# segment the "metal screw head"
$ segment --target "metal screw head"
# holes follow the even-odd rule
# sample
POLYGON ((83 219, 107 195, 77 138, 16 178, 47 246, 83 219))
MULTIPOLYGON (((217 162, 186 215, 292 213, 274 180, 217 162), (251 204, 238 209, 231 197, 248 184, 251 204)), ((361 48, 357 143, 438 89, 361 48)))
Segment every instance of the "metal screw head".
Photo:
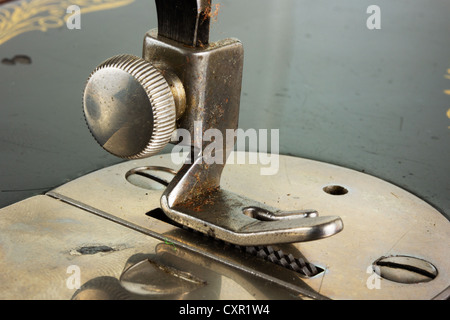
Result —
POLYGON ((435 266, 429 262, 425 260, 410 256, 399 255, 397 256, 382 257, 373 262, 373 268, 376 273, 383 278, 400 283, 411 284, 423 282, 428 282, 432 280, 437 276, 438 272, 435 266))
POLYGON ((92 72, 87 82, 84 93, 83 102, 84 115, 89 128, 94 137, 101 146, 109 152, 121 158, 130 159, 142 158, 156 154, 169 142, 176 125, 176 106, 170 86, 160 71, 143 59, 130 55, 119 55, 106 60, 92 72))

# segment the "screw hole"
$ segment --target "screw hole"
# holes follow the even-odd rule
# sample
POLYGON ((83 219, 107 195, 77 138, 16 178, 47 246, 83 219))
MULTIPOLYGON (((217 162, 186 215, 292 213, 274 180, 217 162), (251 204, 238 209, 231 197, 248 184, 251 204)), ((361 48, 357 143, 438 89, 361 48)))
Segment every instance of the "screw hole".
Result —
POLYGON ((348 193, 348 191, 345 187, 337 185, 331 185, 323 188, 323 191, 331 195, 344 195, 348 193))

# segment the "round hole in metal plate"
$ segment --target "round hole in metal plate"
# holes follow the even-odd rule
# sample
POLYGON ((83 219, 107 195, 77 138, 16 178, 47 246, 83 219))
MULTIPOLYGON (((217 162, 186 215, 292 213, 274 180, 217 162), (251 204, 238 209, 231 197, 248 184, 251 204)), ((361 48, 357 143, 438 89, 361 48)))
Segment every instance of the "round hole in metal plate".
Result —
POLYGON ((167 167, 155 166, 142 166, 144 167, 139 167, 129 170, 125 175, 126 180, 130 183, 138 187, 149 190, 161 190, 165 189, 176 173, 176 171, 172 169, 167 167))
POLYGON ((345 187, 338 185, 328 185, 330 186, 325 186, 323 189, 323 191, 331 195, 344 195, 348 193, 348 189, 345 188, 345 187))

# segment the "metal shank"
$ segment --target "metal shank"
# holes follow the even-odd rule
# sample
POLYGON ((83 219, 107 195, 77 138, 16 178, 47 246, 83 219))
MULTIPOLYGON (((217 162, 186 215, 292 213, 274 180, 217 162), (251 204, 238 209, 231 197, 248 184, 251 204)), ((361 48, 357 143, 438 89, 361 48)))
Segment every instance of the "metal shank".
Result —
POLYGON ((238 122, 243 64, 243 48, 241 42, 235 39, 227 39, 199 48, 192 48, 158 35, 157 30, 150 30, 145 37, 143 57, 163 72, 168 69, 175 74, 183 84, 186 94, 186 111, 177 124, 178 128, 186 129, 190 134, 190 140, 172 141, 192 147, 191 156, 169 184, 161 198, 161 206, 166 215, 174 221, 222 240, 239 245, 263 245, 314 240, 330 236, 342 230, 343 226, 340 217, 317 217, 317 213, 303 211, 284 213, 277 209, 269 207, 250 199, 227 191, 220 188, 220 180, 227 156, 234 148, 234 142, 224 141, 222 146, 216 146, 215 152, 221 154, 221 160, 211 159, 211 155, 203 152, 211 142, 201 139, 208 128, 218 130, 225 138, 227 129, 237 129, 238 122), (253 208, 250 214, 248 208, 253 208))
POLYGON ((158 19, 158 31, 159 35, 173 40, 180 43, 194 47, 199 47, 207 45, 209 41, 210 18, 211 6, 211 0, 155 0, 156 4, 158 19))
POLYGON ((186 98, 186 105, 184 114, 178 121, 178 127, 189 131, 192 140, 181 142, 185 145, 192 145, 200 149, 206 146, 207 142, 199 147, 197 137, 202 137, 207 129, 217 129, 225 134, 225 129, 236 129, 238 125, 244 54, 242 43, 236 39, 225 39, 201 48, 192 48, 160 36, 157 30, 153 29, 146 34, 144 42, 143 58, 163 72, 168 70, 174 73, 183 84, 186 98))

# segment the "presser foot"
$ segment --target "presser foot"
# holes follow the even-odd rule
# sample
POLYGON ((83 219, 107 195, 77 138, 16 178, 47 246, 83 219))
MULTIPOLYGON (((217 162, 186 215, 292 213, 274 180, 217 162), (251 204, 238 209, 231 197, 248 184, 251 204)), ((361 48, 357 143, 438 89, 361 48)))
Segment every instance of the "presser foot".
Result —
POLYGON ((213 237, 233 244, 245 246, 265 245, 311 241, 329 237, 343 230, 343 223, 340 217, 334 216, 319 217, 316 210, 283 211, 232 192, 222 189, 219 184, 223 166, 217 165, 207 165, 201 158, 192 165, 185 165, 168 185, 161 198, 161 208, 170 219, 182 225, 213 237))
POLYGON ((183 225, 221 240, 238 245, 247 246, 300 242, 316 240, 331 236, 339 232, 344 228, 341 218, 334 216, 318 217, 315 210, 281 211, 225 190, 218 190, 197 203, 194 199, 192 202, 171 207, 167 196, 163 196, 161 200, 162 208, 169 218, 183 225))

